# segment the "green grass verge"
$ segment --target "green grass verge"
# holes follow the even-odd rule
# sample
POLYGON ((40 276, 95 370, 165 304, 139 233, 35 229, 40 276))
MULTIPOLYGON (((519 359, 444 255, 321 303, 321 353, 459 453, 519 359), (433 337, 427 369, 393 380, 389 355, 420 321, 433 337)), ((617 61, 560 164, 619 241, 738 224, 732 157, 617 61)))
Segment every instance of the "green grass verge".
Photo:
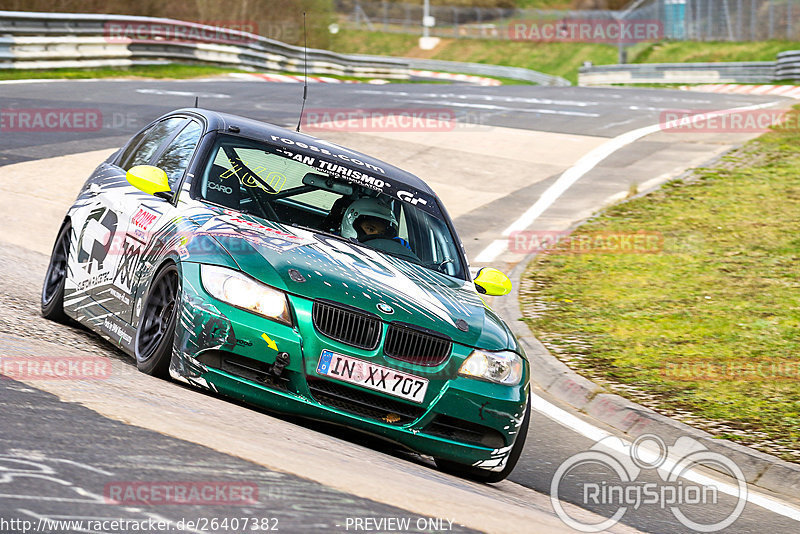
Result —
POLYGON ((695 172, 694 180, 672 182, 657 192, 616 206, 580 227, 577 234, 590 235, 599 232, 657 232, 663 235, 663 252, 653 254, 547 254, 538 256, 528 267, 521 286, 521 305, 530 328, 554 353, 576 370, 605 384, 614 391, 722 437, 745 443, 794 461, 800 460, 800 231, 800 131, 770 131, 724 158, 719 164, 695 172))
MULTIPOLYGON (((615 46, 577 43, 534 43, 493 40, 461 39, 462 40, 444 39, 443 44, 433 55, 424 55, 432 59, 504 65, 527 68, 566 78, 573 82, 577 82, 577 69, 585 61, 591 61, 597 64, 616 63, 617 51, 615 46)), ((342 30, 331 38, 331 47, 335 52, 420 57, 417 47, 418 36, 403 34, 373 32, 354 30, 342 30)))
POLYGON ((800 42, 786 41, 762 41, 760 42, 673 42, 639 45, 634 49, 636 53, 630 60, 637 63, 705 62, 762 61, 775 61, 777 53, 788 50, 800 50, 800 42))
POLYGON ((617 51, 614 46, 577 43, 529 43, 505 41, 492 41, 491 46, 487 46, 487 42, 479 40, 453 40, 435 55, 433 59, 504 65, 527 68, 565 78, 576 84, 578 68, 587 60, 597 64, 616 63, 617 51))
MULTIPOLYGON (((595 64, 615 64, 618 60, 617 46, 607 44, 514 42, 501 40, 456 39, 444 39, 442 45, 431 55, 424 56, 434 59, 504 65, 527 68, 562 77, 576 84, 578 68, 587 60, 595 64)), ((683 42, 643 43, 628 48, 628 61, 632 63, 666 63, 728 61, 773 61, 779 51, 800 50, 800 42, 782 41, 766 41, 761 42, 683 42)), ((344 29, 331 38, 331 48, 336 52, 402 56, 421 56, 417 46, 418 36, 344 29)))
POLYGON ((420 36, 401 33, 385 33, 380 31, 376 32, 342 29, 339 32, 330 36, 329 48, 334 52, 353 54, 364 54, 390 56, 404 56, 417 46, 420 36))

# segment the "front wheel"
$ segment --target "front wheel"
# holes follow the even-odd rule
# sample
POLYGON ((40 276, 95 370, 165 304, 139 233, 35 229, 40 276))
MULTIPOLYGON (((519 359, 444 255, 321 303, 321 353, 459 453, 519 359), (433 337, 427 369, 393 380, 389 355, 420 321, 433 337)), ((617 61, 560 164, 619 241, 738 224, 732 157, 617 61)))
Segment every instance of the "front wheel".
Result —
POLYGON ((136 334, 134 350, 138 369, 144 373, 162 378, 168 378, 179 305, 180 287, 178 267, 173 264, 169 264, 161 269, 154 278, 142 309, 136 334))
POLYGON ((71 234, 71 222, 65 222, 56 239, 44 281, 41 298, 41 313, 47 319, 63 323, 67 323, 69 319, 63 308, 65 285, 67 274, 71 234))
POLYGON ((504 467, 499 471, 491 471, 442 459, 435 459, 436 464, 439 469, 450 474, 479 482, 490 483, 500 482, 509 476, 514 469, 523 451, 528 431, 530 419, 531 404, 530 395, 529 396, 522 423, 518 428, 517 437, 510 451, 504 467))

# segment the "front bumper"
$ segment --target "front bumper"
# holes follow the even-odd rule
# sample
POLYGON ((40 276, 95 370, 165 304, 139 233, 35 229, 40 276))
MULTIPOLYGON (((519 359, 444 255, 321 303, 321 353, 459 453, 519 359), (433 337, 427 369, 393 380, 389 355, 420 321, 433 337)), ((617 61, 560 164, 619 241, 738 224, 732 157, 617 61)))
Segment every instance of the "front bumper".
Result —
POLYGON ((528 369, 520 386, 510 387, 457 376, 457 371, 472 349, 454 343, 450 359, 438 366, 425 368, 385 357, 382 351, 386 325, 382 325, 381 341, 375 350, 361 350, 326 337, 315 330, 312 320, 312 300, 289 296, 296 327, 289 327, 234 307, 211 297, 202 288, 198 264, 183 263, 183 305, 176 341, 180 361, 172 370, 190 381, 251 404, 281 412, 342 425, 372 434, 422 454, 466 464, 490 468, 501 466, 516 437, 516 430, 522 421, 528 393, 528 369), (325 349, 426 378, 430 384, 423 402, 418 404, 375 391, 317 375, 316 370, 321 352, 325 349), (281 353, 289 357, 277 379, 271 369, 281 353))

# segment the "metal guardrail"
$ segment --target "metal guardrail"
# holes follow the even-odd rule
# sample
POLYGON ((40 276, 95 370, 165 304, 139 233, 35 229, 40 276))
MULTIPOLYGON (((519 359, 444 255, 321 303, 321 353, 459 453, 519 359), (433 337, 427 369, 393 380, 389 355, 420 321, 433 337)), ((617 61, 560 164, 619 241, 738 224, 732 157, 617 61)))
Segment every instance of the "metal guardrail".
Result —
POLYGON ((579 86, 620 84, 645 84, 656 83, 660 84, 681 83, 769 83, 775 80, 776 62, 728 62, 724 63, 678 63, 584 66, 579 69, 579 86))
MULTIPOLYGON (((52 68, 58 66, 82 66, 87 63, 111 65, 160 60, 179 60, 268 70, 303 71, 304 52, 302 48, 244 32, 167 19, 131 16, 0 11, 0 68, 52 68), (147 34, 145 39, 127 37, 131 33, 136 34, 137 29, 147 34)), ((311 74, 334 74, 346 76, 376 76, 408 79, 408 64, 398 59, 339 54, 324 50, 308 49, 308 69, 311 74)))
POLYGON ((800 80, 800 50, 796 50, 792 51, 786 51, 778 54, 775 69, 775 80, 779 81, 800 80))
MULTIPOLYGON (((96 14, 44 13, 0 11, 0 69, 22 69, 118 66, 185 61, 270 71, 302 72, 305 52, 303 48, 249 33, 163 18, 96 14), (145 38, 137 38, 137 28, 145 30, 145 38)), ((308 49, 308 73, 313 74, 407 79, 411 68, 446 71, 487 76, 498 76, 547 85, 568 85, 567 80, 526 69, 469 63, 445 62, 376 56, 340 54, 326 50, 308 49)))
POLYGON ((569 81, 561 77, 549 75, 536 71, 522 68, 474 63, 467 63, 437 60, 409 58, 402 58, 413 69, 454 72, 484 76, 497 77, 526 81, 540 85, 563 86, 571 85, 569 81))

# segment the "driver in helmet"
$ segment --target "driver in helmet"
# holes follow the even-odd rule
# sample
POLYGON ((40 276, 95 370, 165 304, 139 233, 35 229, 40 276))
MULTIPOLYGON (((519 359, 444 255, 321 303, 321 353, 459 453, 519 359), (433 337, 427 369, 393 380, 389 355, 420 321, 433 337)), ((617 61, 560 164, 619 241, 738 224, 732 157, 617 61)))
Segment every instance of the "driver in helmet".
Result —
POLYGON ((356 239, 362 243, 375 241, 369 245, 374 248, 391 252, 402 252, 397 248, 404 247, 406 253, 411 251, 410 243, 398 236, 398 225, 397 220, 389 204, 377 198, 361 198, 351 203, 346 210, 342 220, 340 236, 350 239, 356 239))

